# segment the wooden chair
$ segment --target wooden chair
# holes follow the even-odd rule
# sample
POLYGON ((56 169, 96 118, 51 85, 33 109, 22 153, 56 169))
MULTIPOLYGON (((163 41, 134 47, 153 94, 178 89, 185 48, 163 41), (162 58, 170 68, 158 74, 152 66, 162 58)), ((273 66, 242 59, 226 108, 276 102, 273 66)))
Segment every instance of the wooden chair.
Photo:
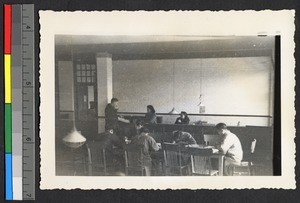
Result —
POLYGON ((204 134, 204 141, 206 145, 216 145, 221 143, 222 141, 222 139, 220 135, 204 134))
POLYGON ((192 175, 207 176, 217 175, 218 174, 218 170, 212 170, 211 161, 211 157, 213 153, 213 150, 211 149, 203 149, 191 147, 189 147, 188 150, 191 157, 191 163, 192 171, 192 175))
POLYGON ((107 175, 106 153, 106 152, 104 147, 103 147, 101 142, 95 141, 87 141, 86 144, 87 152, 87 156, 88 162, 87 160, 88 170, 88 175, 93 176, 91 175, 96 175, 100 174, 107 175))
POLYGON ((183 154, 182 151, 184 149, 182 145, 180 144, 163 143, 162 147, 163 149, 164 154, 165 174, 166 175, 176 174, 176 170, 179 170, 179 173, 182 177, 183 173, 184 168, 185 169, 187 170, 187 175, 189 172, 189 164, 187 163, 182 163, 184 162, 183 159, 184 155, 187 159, 188 158, 187 154, 183 154))
POLYGON ((125 148, 125 171, 126 175, 129 175, 129 172, 137 172, 141 174, 142 176, 146 175, 146 171, 144 161, 143 159, 142 148, 140 147, 128 145, 126 145, 125 148))
POLYGON ((253 139, 250 146, 250 154, 248 158, 247 159, 243 159, 240 165, 238 166, 232 166, 232 175, 255 175, 254 173, 253 166, 252 157, 255 152, 256 144, 256 139, 253 139))

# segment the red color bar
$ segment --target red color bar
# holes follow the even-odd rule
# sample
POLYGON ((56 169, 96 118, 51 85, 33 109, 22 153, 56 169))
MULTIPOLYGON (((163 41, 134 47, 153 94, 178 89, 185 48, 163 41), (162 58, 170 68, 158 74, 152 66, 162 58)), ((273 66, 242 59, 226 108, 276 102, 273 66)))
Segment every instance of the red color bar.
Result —
POLYGON ((12 26, 11 22, 12 18, 12 6, 10 5, 5 4, 4 7, 4 54, 11 54, 11 32, 12 26))

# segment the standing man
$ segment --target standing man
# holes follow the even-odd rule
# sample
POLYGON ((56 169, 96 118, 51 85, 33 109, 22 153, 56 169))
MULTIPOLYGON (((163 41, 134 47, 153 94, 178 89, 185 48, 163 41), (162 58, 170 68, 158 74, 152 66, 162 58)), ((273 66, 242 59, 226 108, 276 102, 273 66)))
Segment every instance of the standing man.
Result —
POLYGON ((230 169, 231 167, 236 165, 240 165, 243 157, 243 153, 241 144, 239 138, 234 134, 229 131, 225 123, 220 123, 215 126, 215 127, 219 135, 222 136, 222 140, 221 145, 216 146, 220 151, 221 153, 225 154, 224 167, 224 175, 230 175, 230 169))
POLYGON ((119 124, 118 126, 118 121, 125 122, 125 123, 129 123, 129 121, 123 118, 119 117, 118 118, 117 112, 119 107, 118 106, 118 99, 116 98, 112 98, 111 101, 111 103, 107 104, 106 108, 105 109, 105 130, 108 130, 108 128, 112 128, 116 134, 117 132, 118 134, 119 124))

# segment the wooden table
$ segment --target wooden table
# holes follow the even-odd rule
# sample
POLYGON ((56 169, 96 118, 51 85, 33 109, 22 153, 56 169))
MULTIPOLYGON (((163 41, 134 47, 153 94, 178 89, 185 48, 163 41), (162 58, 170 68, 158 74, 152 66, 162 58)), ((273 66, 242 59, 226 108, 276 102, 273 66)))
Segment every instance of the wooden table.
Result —
MULTIPOLYGON (((213 146, 209 146, 203 145, 194 144, 192 145, 186 145, 186 148, 190 147, 201 148, 201 149, 214 148, 213 153, 210 157, 210 158, 214 158, 218 159, 218 169, 219 173, 218 174, 219 176, 223 176, 224 166, 224 157, 225 155, 218 152, 213 146)), ((153 158, 158 160, 164 164, 163 155, 163 150, 160 148, 158 151, 154 152, 151 153, 152 157, 153 158)), ((185 153, 185 151, 181 151, 184 153, 185 153)))
POLYGON ((218 164, 219 176, 223 176, 224 164, 224 154, 221 154, 217 153, 219 154, 214 154, 210 157, 213 158, 218 158, 218 164))
POLYGON ((210 158, 217 158, 218 160, 218 166, 219 176, 223 176, 224 166, 224 157, 225 155, 221 153, 219 153, 219 152, 214 146, 210 146, 194 144, 193 145, 189 145, 186 147, 190 147, 204 149, 208 149, 212 148, 213 150, 213 155, 210 156, 210 158))

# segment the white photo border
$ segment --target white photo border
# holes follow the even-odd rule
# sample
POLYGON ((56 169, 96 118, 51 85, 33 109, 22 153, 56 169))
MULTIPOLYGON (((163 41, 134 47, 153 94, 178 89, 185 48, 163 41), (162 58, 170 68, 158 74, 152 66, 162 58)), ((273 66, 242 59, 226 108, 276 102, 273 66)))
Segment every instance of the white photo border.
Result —
POLYGON ((246 10, 244 11, 220 11, 216 12, 210 11, 155 11, 151 12, 139 11, 130 12, 124 11, 101 12, 97 11, 89 12, 83 11, 67 12, 39 11, 41 28, 40 57, 40 94, 41 98, 40 109, 41 166, 40 170, 41 176, 40 189, 168 189, 237 189, 252 188, 256 189, 265 188, 296 189, 295 172, 295 128, 294 124, 295 114, 294 100, 295 96, 295 76, 294 71, 295 67, 294 50, 295 46, 294 39, 295 26, 294 22, 295 10, 289 10, 273 11, 269 10, 259 11, 246 10), (182 35, 219 36, 256 36, 260 34, 269 35, 281 35, 281 134, 282 176, 222 177, 139 177, 128 177, 120 176, 116 177, 66 176, 55 176, 55 73, 54 38, 56 34, 89 35, 103 35, 107 36, 122 35, 182 35))

